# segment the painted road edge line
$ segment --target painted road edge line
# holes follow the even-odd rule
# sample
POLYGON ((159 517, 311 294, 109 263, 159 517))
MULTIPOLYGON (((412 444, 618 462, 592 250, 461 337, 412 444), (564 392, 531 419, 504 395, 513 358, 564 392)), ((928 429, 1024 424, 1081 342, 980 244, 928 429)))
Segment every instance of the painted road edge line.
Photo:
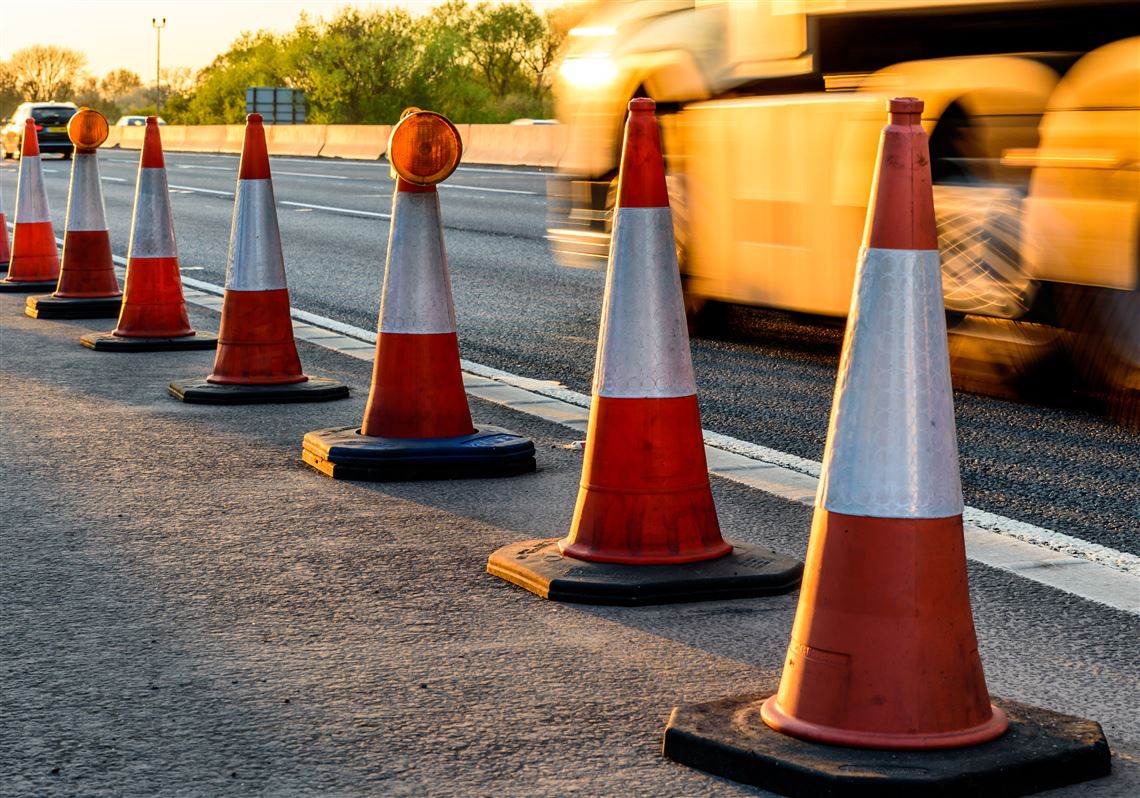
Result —
MULTIPOLYGON (((1131 614, 1140 614, 1140 560, 1138 556, 968 506, 963 514, 968 559, 1131 614)), ((808 506, 814 505, 820 463, 706 430, 704 434, 709 473, 808 506)), ((588 420, 590 398, 553 381, 528 378, 462 359, 465 389, 474 396, 584 433, 588 420)), ((295 337, 367 362, 372 362, 377 333, 291 307, 295 337)), ((220 312, 224 289, 214 284, 183 276, 187 301, 220 312)), ((127 259, 115 255, 114 262, 124 268, 127 259)))

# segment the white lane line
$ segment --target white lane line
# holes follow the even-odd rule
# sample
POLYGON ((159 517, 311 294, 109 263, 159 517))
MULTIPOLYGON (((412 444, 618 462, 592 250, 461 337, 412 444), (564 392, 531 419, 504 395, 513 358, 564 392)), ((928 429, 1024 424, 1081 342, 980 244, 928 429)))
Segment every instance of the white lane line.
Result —
POLYGON ((102 181, 119 183, 124 183, 128 182, 126 178, 120 178, 114 177, 102 176, 101 179, 102 181))
POLYGON ((202 193, 233 198, 235 194, 232 192, 195 187, 169 184, 169 188, 172 189, 197 193, 202 193))
POLYGON ((493 174, 525 175, 530 176, 540 176, 544 177, 549 176, 554 172, 548 172, 502 169, 467 167, 461 166, 456 169, 457 172, 469 172, 493 174))
POLYGON ((271 169, 271 173, 275 175, 283 175, 338 180, 358 180, 366 178, 358 178, 347 176, 335 175, 320 173, 313 173, 286 171, 271 169))
POLYGON ((438 188, 489 192, 538 196, 540 192, 520 190, 502 189, 486 187, 467 186, 454 184, 441 183, 438 188))
POLYGON ((382 213, 320 205, 289 201, 279 201, 277 204, 308 209, 322 210, 337 213, 354 216, 361 216, 373 218, 390 219, 392 215, 382 213))
MULTIPOLYGON (((969 559, 1125 612, 1140 615, 1140 557, 968 506, 964 511, 966 551, 969 559)), ((809 506, 814 503, 820 463, 706 430, 704 436, 710 473, 809 506)), ((527 378, 463 359, 464 385, 470 395, 583 432, 587 427, 590 398, 552 381, 527 378)), ((377 333, 294 308, 290 309, 296 337, 371 363, 377 333)), ((183 276, 189 302, 217 310, 224 287, 183 276)), ((124 267, 127 259, 116 255, 113 260, 124 267)))
POLYGON ((182 169, 194 169, 219 171, 236 172, 236 168, 230 167, 212 166, 202 165, 175 164, 173 168, 182 169))

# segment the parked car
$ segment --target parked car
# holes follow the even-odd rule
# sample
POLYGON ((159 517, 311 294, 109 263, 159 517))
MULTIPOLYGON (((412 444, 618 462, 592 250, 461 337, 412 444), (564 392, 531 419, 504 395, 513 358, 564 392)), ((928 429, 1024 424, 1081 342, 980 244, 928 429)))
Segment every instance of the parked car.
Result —
POLYGON ((73 151, 73 145, 67 134, 67 124, 78 109, 75 103, 67 102, 35 103, 28 102, 18 106, 15 112, 0 131, 0 147, 3 151, 3 158, 19 157, 22 150, 25 121, 30 118, 34 120, 41 153, 61 153, 64 159, 70 158, 73 151))
MULTIPOLYGON (((116 126, 145 126, 147 117, 144 115, 131 115, 120 117, 116 123, 116 126)), ((160 116, 157 123, 162 126, 167 124, 160 116)))

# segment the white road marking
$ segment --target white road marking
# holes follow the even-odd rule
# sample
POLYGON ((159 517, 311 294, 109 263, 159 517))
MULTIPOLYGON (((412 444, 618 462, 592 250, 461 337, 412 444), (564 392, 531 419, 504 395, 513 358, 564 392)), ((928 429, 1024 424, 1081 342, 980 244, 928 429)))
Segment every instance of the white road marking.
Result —
POLYGON ((118 178, 114 177, 102 176, 101 179, 102 181, 119 183, 124 183, 128 182, 126 178, 118 178))
POLYGON ((202 193, 221 196, 234 197, 234 193, 225 191, 194 187, 171 184, 170 183, 168 188, 195 193, 202 193))
POLYGON ((373 218, 390 219, 392 215, 382 213, 320 205, 289 201, 279 201, 277 204, 308 209, 323 210, 336 213, 355 216, 363 216, 373 218))
MULTIPOLYGON (((969 559, 1107 606, 1140 616, 1140 560, 1138 556, 967 506, 964 512, 966 552, 969 559)), ((706 430, 704 436, 710 473, 801 504, 814 504, 820 463, 706 430)), ((473 396, 583 432, 588 422, 590 398, 550 380, 528 378, 462 359, 465 389, 473 396)), ((371 363, 377 333, 294 308, 290 309, 296 337, 371 363)), ((218 310, 224 287, 183 276, 187 302, 218 310)), ((125 267, 126 258, 115 255, 114 262, 125 267)))
POLYGON ((458 172, 470 172, 494 174, 526 175, 529 176, 540 176, 544 177, 549 176, 554 172, 546 172, 519 170, 485 168, 460 166, 455 170, 458 172))
POLYGON ((271 169, 271 173, 275 175, 284 175, 337 180, 359 180, 365 178, 356 178, 348 176, 326 174, 322 173, 311 173, 286 171, 271 169))
POLYGON ((441 183, 438 188, 453 189, 457 189, 473 191, 482 191, 486 192, 516 194, 538 196, 540 192, 520 190, 502 189, 486 187, 467 186, 455 184, 441 183))

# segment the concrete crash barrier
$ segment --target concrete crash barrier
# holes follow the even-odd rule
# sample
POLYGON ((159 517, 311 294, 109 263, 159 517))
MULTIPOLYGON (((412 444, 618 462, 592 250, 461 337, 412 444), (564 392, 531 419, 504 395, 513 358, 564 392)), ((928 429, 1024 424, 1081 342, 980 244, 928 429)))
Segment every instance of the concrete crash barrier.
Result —
POLYGON ((565 129, 560 125, 489 125, 474 124, 459 126, 464 139, 464 160, 469 163, 505 165, 556 166, 565 147, 565 129))
POLYGON ((141 149, 144 137, 145 127, 141 126, 134 126, 130 127, 113 128, 115 132, 108 138, 108 142, 115 141, 115 146, 121 149, 141 149))
POLYGON ((227 126, 223 125, 207 125, 203 126, 187 126, 185 137, 180 147, 181 151, 196 152, 220 152, 225 141, 227 126))
POLYGON ((388 139, 391 132, 391 125, 327 125, 325 129, 325 141, 319 152, 319 157, 326 157, 369 160, 378 160, 386 151, 388 139))
POLYGON ((268 154, 273 155, 287 155, 307 157, 317 157, 325 144, 327 125, 265 125, 268 154))
MULTIPOLYGON (((464 162, 496 165, 557 166, 565 148, 566 129, 560 125, 499 125, 457 124, 463 144, 464 162)), ((386 154, 388 140, 392 127, 387 125, 266 125, 268 154, 367 160, 378 160, 386 154)), ((161 128, 164 149, 175 151, 240 154, 242 146, 245 125, 206 125, 192 126, 168 125, 161 128)), ((127 149, 141 149, 143 127, 114 128, 104 147, 127 149)))

